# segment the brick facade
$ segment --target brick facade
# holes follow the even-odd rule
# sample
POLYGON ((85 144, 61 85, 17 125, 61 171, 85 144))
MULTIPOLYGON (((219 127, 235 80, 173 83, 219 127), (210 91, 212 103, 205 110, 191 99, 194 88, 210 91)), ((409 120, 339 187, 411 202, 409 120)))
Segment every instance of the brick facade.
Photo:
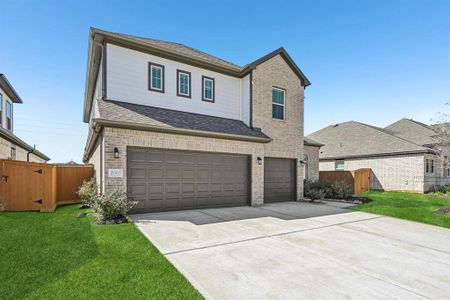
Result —
POLYGON ((274 140, 264 146, 265 157, 293 158, 297 160, 297 199, 303 198, 303 167, 298 161, 302 159, 303 155, 304 109, 304 88, 301 84, 300 80, 281 56, 277 55, 257 66, 252 75, 253 87, 253 126, 260 129, 274 140), (272 119, 272 88, 275 87, 285 89, 285 120, 272 119))
POLYGON ((314 146, 304 145, 304 154, 307 155, 307 163, 304 167, 304 175, 307 180, 314 182, 319 180, 319 155, 320 147, 316 146, 314 146))
POLYGON ((250 196, 252 205, 259 205, 264 202, 264 158, 268 157, 296 159, 297 169, 297 199, 303 198, 303 166, 299 162, 303 156, 303 100, 304 90, 300 80, 281 56, 278 55, 258 65, 252 72, 253 82, 252 96, 253 127, 258 128, 274 140, 268 143, 264 143, 207 137, 196 136, 108 127, 103 128, 101 140, 89 157, 88 162, 94 164, 97 174, 97 180, 100 180, 103 192, 115 189, 127 190, 127 148, 132 147, 138 147, 220 153, 248 155, 250 160, 251 183, 250 184, 251 192, 250 196), (272 120, 272 87, 278 87, 286 90, 286 120, 272 120), (108 177, 109 169, 121 169, 124 175, 120 178, 108 177), (120 157, 114 158, 114 147, 119 149, 120 157), (257 161, 258 156, 263 158, 263 162, 260 166, 257 161))

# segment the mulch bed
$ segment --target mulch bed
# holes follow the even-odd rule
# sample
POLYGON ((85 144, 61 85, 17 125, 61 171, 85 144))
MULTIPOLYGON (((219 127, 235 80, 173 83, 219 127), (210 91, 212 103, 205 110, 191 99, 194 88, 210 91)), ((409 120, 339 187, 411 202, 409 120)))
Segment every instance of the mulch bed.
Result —
POLYGON ((306 202, 319 204, 322 203, 326 203, 327 201, 338 202, 353 204, 362 204, 367 203, 373 201, 369 199, 368 198, 356 196, 352 196, 351 198, 347 199, 333 199, 329 198, 318 200, 311 201, 308 199, 304 199, 307 201, 306 202))
POLYGON ((127 223, 131 223, 131 220, 127 217, 122 216, 115 218, 111 219, 99 220, 94 221, 94 224, 101 225, 121 224, 127 223))
POLYGON ((443 208, 436 210, 435 213, 438 214, 442 215, 446 215, 450 216, 450 208, 443 208))

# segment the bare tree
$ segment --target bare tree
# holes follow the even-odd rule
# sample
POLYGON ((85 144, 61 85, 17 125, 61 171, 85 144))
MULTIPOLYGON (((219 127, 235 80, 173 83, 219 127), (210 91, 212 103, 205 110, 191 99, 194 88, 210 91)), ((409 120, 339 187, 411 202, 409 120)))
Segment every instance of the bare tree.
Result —
MULTIPOLYGON (((450 113, 448 112, 438 112, 433 120, 434 125, 432 125, 433 128, 436 133, 434 137, 435 141, 436 144, 442 146, 450 146, 450 113)), ((445 104, 450 107, 450 102, 445 104)))

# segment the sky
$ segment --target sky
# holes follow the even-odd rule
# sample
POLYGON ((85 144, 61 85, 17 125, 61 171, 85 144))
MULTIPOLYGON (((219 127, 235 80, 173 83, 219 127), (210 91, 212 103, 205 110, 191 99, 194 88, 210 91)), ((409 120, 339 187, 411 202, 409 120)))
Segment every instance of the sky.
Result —
POLYGON ((94 27, 106 30, 182 43, 240 65, 244 65, 278 48, 283 46, 312 83, 305 91, 305 134, 311 133, 328 125, 353 120, 383 127, 403 117, 429 123, 437 113, 449 109, 444 104, 450 101, 450 1, 429 0, 251 1, 72 1, 46 1, 0 0, 1 33, 0 38, 0 73, 4 73, 25 103, 14 106, 14 133, 50 157, 53 162, 81 161, 86 140, 88 127, 82 120, 89 28, 94 27))

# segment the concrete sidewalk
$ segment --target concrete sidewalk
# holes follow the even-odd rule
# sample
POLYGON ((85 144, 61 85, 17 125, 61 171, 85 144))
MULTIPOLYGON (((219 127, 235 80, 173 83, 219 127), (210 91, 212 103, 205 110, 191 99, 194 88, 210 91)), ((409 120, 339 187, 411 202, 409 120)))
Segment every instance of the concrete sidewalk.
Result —
POLYGON ((152 242, 186 277, 206 298, 211 299, 362 299, 447 299, 450 292, 450 230, 438 227, 360 212, 351 212, 345 209, 345 204, 335 203, 321 205, 290 202, 254 207, 224 208, 149 214, 132 216, 137 226, 152 242))

